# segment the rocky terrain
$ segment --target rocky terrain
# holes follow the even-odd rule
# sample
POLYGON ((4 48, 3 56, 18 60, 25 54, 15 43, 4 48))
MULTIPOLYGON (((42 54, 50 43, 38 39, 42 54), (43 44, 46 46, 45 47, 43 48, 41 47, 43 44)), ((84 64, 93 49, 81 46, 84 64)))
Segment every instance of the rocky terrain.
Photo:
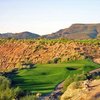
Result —
POLYGON ((82 83, 78 86, 75 86, 75 82, 71 83, 68 87, 64 94, 61 96, 61 100, 100 100, 100 79, 98 80, 93 80, 90 84, 91 89, 89 90, 87 90, 84 86, 84 82, 80 82, 82 83))
POLYGON ((95 62, 100 63, 100 60, 97 59, 100 59, 100 41, 98 40, 88 40, 93 42, 90 43, 86 42, 82 42, 76 41, 76 42, 71 40, 63 42, 65 40, 47 40, 43 39, 37 40, 15 40, 11 39, 9 40, 1 40, 0 45, 0 70, 2 71, 15 68, 24 67, 21 65, 26 64, 28 64, 33 63, 31 64, 40 63, 53 63, 66 62, 72 60, 77 60, 81 59, 90 58, 94 60, 95 62))

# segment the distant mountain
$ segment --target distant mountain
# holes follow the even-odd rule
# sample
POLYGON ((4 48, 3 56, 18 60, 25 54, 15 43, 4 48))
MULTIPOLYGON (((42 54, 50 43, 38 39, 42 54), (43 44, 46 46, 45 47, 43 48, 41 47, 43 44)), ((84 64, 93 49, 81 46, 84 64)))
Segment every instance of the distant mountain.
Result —
POLYGON ((1 35, 0 33, 0 38, 8 38, 13 37, 13 34, 11 33, 2 33, 1 35))
POLYGON ((62 29, 56 32, 51 34, 45 35, 43 37, 51 39, 59 38, 63 38, 64 36, 64 38, 73 39, 82 39, 97 38, 99 35, 100 37, 100 24, 74 24, 72 25, 68 28, 62 29))
POLYGON ((15 33, 6 33, 0 34, 0 38, 10 38, 23 39, 36 38, 40 37, 40 35, 26 31, 25 32, 15 33))
POLYGON ((100 24, 73 24, 68 28, 62 29, 54 33, 41 36, 37 34, 33 33, 27 31, 18 33, 6 33, 0 34, 0 38, 10 38, 23 39, 38 38, 43 38, 41 37, 51 39, 61 38, 74 39, 84 39, 99 38, 100 40, 100 24))

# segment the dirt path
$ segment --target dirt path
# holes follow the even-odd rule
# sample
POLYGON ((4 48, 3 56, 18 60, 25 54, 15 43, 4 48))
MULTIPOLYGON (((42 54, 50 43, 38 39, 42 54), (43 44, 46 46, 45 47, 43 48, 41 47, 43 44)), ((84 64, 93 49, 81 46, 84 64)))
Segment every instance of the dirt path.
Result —
POLYGON ((99 73, 100 72, 100 68, 96 68, 98 69, 95 69, 89 72, 91 74, 96 72, 99 73))

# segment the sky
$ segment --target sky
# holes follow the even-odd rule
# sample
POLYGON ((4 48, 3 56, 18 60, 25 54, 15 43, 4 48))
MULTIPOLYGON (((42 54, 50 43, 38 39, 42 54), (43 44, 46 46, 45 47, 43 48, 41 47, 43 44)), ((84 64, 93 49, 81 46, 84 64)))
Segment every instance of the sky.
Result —
POLYGON ((0 0, 0 33, 13 32, 13 33, 17 32, 28 31, 42 35, 47 34, 49 34, 57 31, 61 29, 66 28, 70 26, 75 23, 100 23, 100 0, 0 0))

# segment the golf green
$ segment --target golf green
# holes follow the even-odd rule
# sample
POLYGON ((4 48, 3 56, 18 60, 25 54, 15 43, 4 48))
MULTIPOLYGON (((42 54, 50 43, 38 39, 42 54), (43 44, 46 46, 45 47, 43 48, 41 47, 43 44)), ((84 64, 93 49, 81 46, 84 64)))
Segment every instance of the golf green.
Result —
POLYGON ((64 80, 70 75, 70 76, 74 74, 79 74, 83 72, 84 70, 85 72, 99 67, 100 66, 96 64, 89 60, 82 60, 80 61, 73 61, 68 63, 60 64, 36 64, 34 68, 28 69, 22 69, 18 71, 17 70, 17 74, 14 74, 10 75, 10 78, 13 82, 14 86, 18 86, 22 88, 22 90, 31 91, 29 92, 35 93, 39 92, 43 94, 51 92, 55 87, 55 86, 64 80), (67 68, 75 68, 75 70, 70 70, 67 68))

